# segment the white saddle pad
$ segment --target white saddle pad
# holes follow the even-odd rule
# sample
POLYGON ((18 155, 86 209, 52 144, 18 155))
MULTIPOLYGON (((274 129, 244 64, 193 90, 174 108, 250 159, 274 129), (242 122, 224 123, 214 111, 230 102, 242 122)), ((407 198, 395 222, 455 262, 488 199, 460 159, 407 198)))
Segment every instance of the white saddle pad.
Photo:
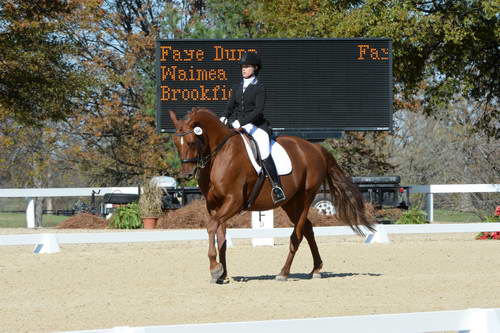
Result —
MULTIPOLYGON (((274 161, 275 162, 278 175, 285 175, 291 173, 292 169, 291 161, 289 156, 285 150, 280 144, 273 140, 271 140, 271 154, 274 161)), ((254 157, 250 146, 247 140, 249 140, 242 134, 240 134, 245 145, 246 150, 249 158, 257 174, 260 174, 261 168, 257 163, 254 157)))

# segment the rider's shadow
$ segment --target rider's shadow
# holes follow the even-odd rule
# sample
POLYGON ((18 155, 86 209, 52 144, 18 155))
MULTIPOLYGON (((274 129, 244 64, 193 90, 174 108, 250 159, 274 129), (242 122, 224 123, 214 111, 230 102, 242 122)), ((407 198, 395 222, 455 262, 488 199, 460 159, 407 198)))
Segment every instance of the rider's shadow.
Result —
MULTIPOLYGON (((357 276, 367 276, 376 277, 381 276, 384 274, 374 273, 341 273, 325 272, 321 272, 322 279, 331 278, 339 278, 357 276)), ((247 282, 255 280, 275 280, 276 275, 261 275, 257 276, 236 276, 231 278, 236 282, 247 282)), ((289 274, 288 281, 308 280, 312 279, 311 274, 299 273, 289 274)))

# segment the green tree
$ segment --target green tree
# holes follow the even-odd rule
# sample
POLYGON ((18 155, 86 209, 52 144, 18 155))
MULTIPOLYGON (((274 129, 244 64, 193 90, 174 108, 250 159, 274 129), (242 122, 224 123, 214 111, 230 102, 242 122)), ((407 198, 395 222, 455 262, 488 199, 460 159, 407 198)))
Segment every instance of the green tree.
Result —
POLYGON ((79 46, 67 37, 64 32, 68 28, 63 18, 75 11, 78 6, 78 1, 44 0, 37 1, 17 0, 4 0, 0 5, 0 62, 2 70, 0 72, 0 111, 19 122, 29 125, 41 125, 43 121, 48 119, 60 120, 73 112, 76 103, 86 97, 86 88, 90 83, 90 79, 75 60, 74 56, 79 46))
POLYGON ((68 144, 65 150, 66 160, 80 168, 89 178, 91 183, 97 185, 123 184, 135 184, 143 174, 152 175, 162 174, 169 171, 169 165, 166 160, 165 139, 156 134, 154 118, 151 114, 155 100, 151 98, 151 84, 154 80, 154 43, 159 30, 159 21, 161 10, 160 2, 119 0, 85 4, 70 19, 73 28, 69 33, 72 39, 85 46, 79 50, 79 58, 86 71, 96 78, 92 96, 85 104, 80 106, 82 112, 66 118, 64 132, 68 144))
POLYGON ((288 0, 266 1, 262 0, 255 2, 251 11, 253 18, 261 28, 259 35, 264 37, 390 37, 393 41, 393 52, 396 101, 395 111, 417 104, 424 106, 421 111, 428 115, 433 115, 456 98, 464 97, 477 103, 476 115, 473 120, 473 128, 495 138, 500 138, 500 110, 498 106, 498 100, 500 93, 500 55, 499 43, 500 35, 499 14, 500 6, 496 0, 430 0, 426 1, 406 0, 336 0, 288 0))

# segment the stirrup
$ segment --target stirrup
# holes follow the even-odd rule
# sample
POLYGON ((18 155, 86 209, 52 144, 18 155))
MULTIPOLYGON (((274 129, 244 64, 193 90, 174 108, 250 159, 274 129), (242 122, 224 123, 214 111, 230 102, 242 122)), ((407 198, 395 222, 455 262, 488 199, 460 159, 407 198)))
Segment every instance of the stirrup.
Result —
POLYGON ((286 197, 282 188, 278 186, 274 186, 272 189, 272 197, 273 201, 275 204, 280 202, 286 200, 286 197))

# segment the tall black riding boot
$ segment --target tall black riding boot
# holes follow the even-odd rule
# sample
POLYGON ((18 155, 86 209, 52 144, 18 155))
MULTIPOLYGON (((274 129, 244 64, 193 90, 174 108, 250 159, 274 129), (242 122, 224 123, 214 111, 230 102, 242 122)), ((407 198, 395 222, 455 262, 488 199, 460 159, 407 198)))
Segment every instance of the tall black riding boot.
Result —
POLYGON ((272 197, 275 204, 280 202, 286 200, 286 197, 282 188, 281 182, 277 172, 276 167, 271 155, 269 157, 263 160, 263 166, 266 172, 270 179, 272 187, 272 197))

